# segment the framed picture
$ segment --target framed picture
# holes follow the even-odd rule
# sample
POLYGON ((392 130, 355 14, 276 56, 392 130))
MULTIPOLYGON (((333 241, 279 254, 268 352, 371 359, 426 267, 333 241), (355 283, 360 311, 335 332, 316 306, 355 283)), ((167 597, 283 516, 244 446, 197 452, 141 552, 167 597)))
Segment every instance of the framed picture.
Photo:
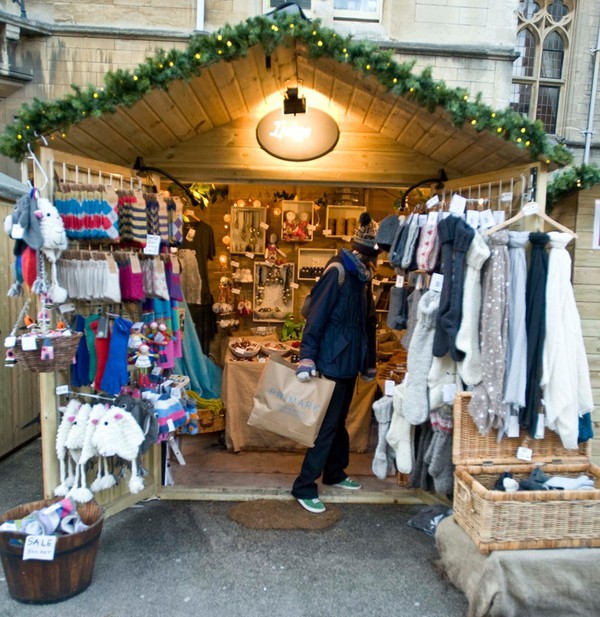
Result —
POLYGON ((314 209, 314 203, 311 201, 302 201, 284 200, 281 202, 282 218, 282 226, 281 239, 286 242, 307 242, 313 240, 314 224, 313 225, 314 209))

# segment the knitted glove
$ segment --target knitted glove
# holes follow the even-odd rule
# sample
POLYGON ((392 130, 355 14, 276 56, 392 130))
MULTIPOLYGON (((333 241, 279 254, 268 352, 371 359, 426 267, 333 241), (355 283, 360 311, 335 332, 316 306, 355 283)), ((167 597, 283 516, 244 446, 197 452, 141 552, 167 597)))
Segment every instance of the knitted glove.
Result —
POLYGON ((374 380, 376 377, 377 373, 377 369, 375 368, 369 368, 365 373, 361 374, 361 376, 362 380, 366 382, 370 382, 374 380))
POLYGON ((305 383, 310 381, 311 377, 316 376, 317 374, 316 366, 313 360, 309 359, 304 359, 299 362, 296 372, 297 379, 301 382, 305 383))

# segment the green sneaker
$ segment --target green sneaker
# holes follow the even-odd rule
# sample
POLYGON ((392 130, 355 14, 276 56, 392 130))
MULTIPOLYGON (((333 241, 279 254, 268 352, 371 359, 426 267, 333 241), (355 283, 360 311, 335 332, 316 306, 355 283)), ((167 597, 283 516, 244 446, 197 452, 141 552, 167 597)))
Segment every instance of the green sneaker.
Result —
POLYGON ((302 507, 308 511, 312 513, 322 513, 326 511, 325 505, 321 502, 318 497, 311 499, 302 499, 298 498, 297 500, 302 507))
POLYGON ((351 478, 347 477, 347 478, 340 482, 336 484, 332 485, 332 486, 349 490, 358 490, 362 488, 360 483, 351 479, 351 478))

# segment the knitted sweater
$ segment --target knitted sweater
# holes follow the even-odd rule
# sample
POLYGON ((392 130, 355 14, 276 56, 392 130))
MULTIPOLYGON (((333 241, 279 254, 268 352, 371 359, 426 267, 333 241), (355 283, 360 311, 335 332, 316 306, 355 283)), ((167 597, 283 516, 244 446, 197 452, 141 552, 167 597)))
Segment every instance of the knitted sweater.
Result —
POLYGON ((548 426, 558 432, 565 448, 573 449, 577 447, 579 424, 579 416, 594 409, 587 358, 583 340, 580 320, 570 279, 571 273, 571 258, 565 247, 573 237, 566 233, 550 232, 550 245, 547 286, 546 291, 546 318, 547 326, 543 355, 543 370, 541 382, 548 426))
POLYGON ((466 268, 462 304, 462 320, 456 339, 456 347, 465 353, 464 359, 458 362, 459 373, 464 383, 470 386, 476 386, 482 379, 482 375, 479 328, 481 309, 481 270, 490 255, 490 250, 485 240, 480 234, 476 233, 466 255, 466 268))

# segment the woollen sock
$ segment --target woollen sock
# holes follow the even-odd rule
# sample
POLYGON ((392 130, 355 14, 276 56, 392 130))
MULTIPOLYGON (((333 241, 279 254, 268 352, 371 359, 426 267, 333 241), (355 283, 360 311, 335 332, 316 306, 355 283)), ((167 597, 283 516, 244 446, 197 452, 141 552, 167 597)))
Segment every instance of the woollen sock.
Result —
POLYGON ((390 295, 389 308, 387 318, 387 324, 390 329, 402 330, 406 328, 407 322, 407 316, 408 310, 406 296, 406 291, 404 287, 399 287, 393 286, 390 290, 390 295))
POLYGON ((119 317, 114 320, 106 365, 107 370, 105 370, 100 385, 100 389, 109 394, 114 395, 119 393, 122 386, 127 385, 129 378, 129 374, 127 368, 127 360, 128 356, 127 349, 128 340, 133 323, 126 319, 119 317))
POLYGON ((95 336, 94 343, 96 354, 96 370, 93 382, 96 389, 100 389, 100 385, 103 377, 108 357, 110 344, 110 331, 106 338, 99 338, 96 336, 98 328, 98 320, 89 324, 95 336))
POLYGON ((577 490, 594 488, 594 480, 585 475, 581 475, 581 476, 574 478, 558 476, 554 476, 545 482, 545 487, 551 488, 569 490, 577 490))
POLYGON ((384 396, 373 403, 373 408, 374 414, 378 423, 378 440, 372 464, 372 470, 375 476, 381 480, 385 480, 388 473, 388 458, 387 453, 388 445, 386 438, 390 425, 392 414, 392 397, 388 396, 384 396))
POLYGON ((386 440, 390 447, 394 450, 396 467, 399 472, 405 474, 411 474, 414 464, 414 446, 411 426, 404 416, 404 399, 406 386, 405 382, 395 387, 393 397, 393 414, 386 440))

